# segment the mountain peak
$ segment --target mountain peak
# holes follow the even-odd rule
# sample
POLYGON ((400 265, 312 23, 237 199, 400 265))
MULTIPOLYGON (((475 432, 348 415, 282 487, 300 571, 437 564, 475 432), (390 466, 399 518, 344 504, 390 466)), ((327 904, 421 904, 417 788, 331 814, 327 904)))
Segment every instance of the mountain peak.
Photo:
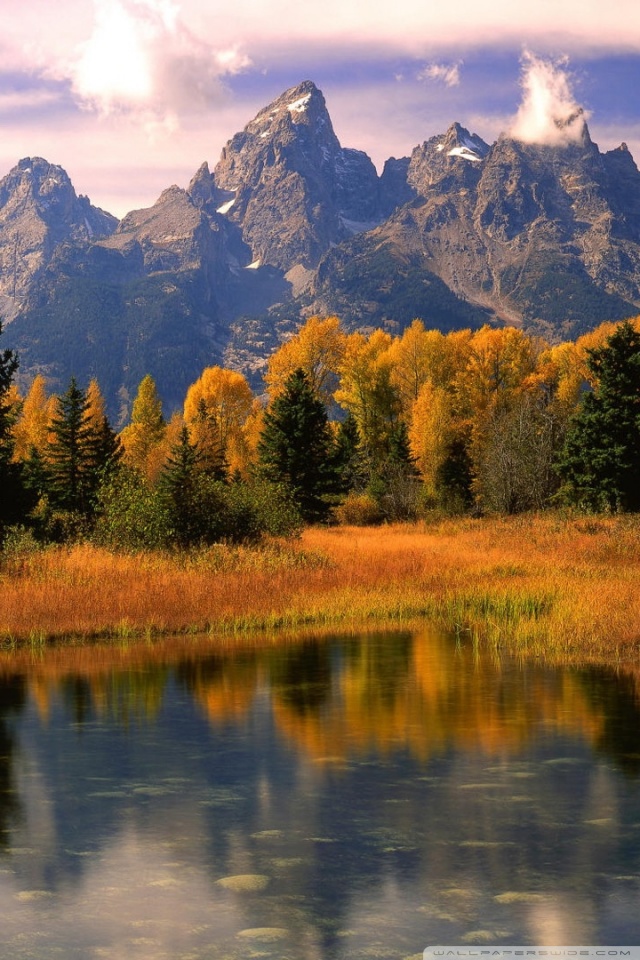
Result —
POLYGON ((26 291, 46 267, 57 244, 68 242, 86 244, 114 232, 118 222, 116 218, 92 206, 87 197, 78 197, 65 169, 40 157, 25 157, 0 182, 0 302, 4 318, 9 322, 18 314, 26 291))
POLYGON ((324 129, 330 138, 335 139, 331 122, 323 94, 313 82, 307 80, 285 91, 271 103, 260 111, 253 120, 249 122, 245 128, 245 134, 250 134, 268 142, 288 137, 293 133, 301 133, 308 127, 324 129))
POLYGON ((253 259, 287 271, 300 264, 306 269, 314 268, 327 248, 378 220, 378 177, 372 162, 363 152, 342 148, 335 134, 323 95, 313 82, 306 80, 282 93, 226 144, 214 173, 215 186, 228 197, 217 211, 241 227, 243 239, 252 250, 253 259))
POLYGON ((448 129, 445 135, 436 146, 436 151, 450 157, 458 157, 473 162, 479 162, 483 160, 489 151, 489 146, 475 133, 471 133, 458 122, 454 122, 448 129))

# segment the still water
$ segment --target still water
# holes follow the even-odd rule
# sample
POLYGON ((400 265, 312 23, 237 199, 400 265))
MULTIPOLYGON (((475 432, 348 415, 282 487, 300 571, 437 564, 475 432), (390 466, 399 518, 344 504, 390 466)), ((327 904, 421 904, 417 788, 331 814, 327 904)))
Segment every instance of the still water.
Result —
POLYGON ((598 669, 556 669, 484 654, 435 630, 307 640, 259 649, 223 650, 212 641, 53 650, 0 656, 0 959, 110 960, 323 960, 415 957, 429 944, 640 944, 640 673, 598 669))

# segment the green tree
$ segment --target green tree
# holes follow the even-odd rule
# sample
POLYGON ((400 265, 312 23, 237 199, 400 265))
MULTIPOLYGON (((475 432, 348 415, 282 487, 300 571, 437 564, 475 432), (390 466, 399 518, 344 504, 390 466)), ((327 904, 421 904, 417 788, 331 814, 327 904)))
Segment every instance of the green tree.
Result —
POLYGON ((94 535, 96 541, 112 549, 125 550, 160 549, 165 547, 171 542, 172 530, 172 519, 166 497, 162 496, 157 487, 151 487, 139 471, 125 464, 121 464, 107 476, 98 493, 97 502, 98 517, 94 535))
POLYGON ((360 437, 356 418, 349 412, 347 416, 339 425, 336 433, 335 458, 338 474, 340 490, 344 493, 364 488, 368 476, 365 461, 362 453, 360 437))
MULTIPOLYGON (((23 519, 30 506, 30 500, 24 486, 22 465, 13 462, 14 442, 12 430, 15 418, 15 412, 10 393, 14 377, 18 367, 18 358, 12 350, 5 350, 0 353, 0 543, 2 542, 5 526, 23 519)), ((0 335, 3 329, 0 323, 0 335)))
POLYGON ((183 426, 180 433, 179 441, 172 449, 159 481, 159 489, 166 499, 176 543, 181 546, 187 546, 208 539, 207 532, 209 513, 203 506, 203 476, 199 469, 200 456, 196 446, 190 442, 188 428, 183 426))
POLYGON ((265 414, 263 428, 258 446, 259 465, 262 475, 275 482, 283 482, 290 490, 304 520, 312 522, 326 518, 332 496, 337 488, 334 442, 324 405, 310 385, 307 374, 299 368, 287 378, 282 392, 278 394, 265 414))
POLYGON ((50 502, 54 508, 88 517, 94 513, 97 490, 107 471, 114 466, 119 457, 119 444, 101 408, 97 384, 93 383, 88 393, 80 389, 73 377, 66 392, 58 398, 57 409, 51 425, 52 440, 47 451, 47 491, 50 502))
POLYGON ((48 452, 48 491, 50 500, 53 506, 63 510, 85 514, 89 512, 89 426, 86 419, 87 405, 86 395, 78 386, 76 380, 72 377, 66 392, 58 398, 57 410, 51 425, 52 437, 48 452))
POLYGON ((563 484, 561 494, 567 501, 589 509, 640 511, 640 333, 629 320, 619 326, 602 347, 588 351, 587 366, 594 378, 594 389, 584 395, 580 408, 571 420, 563 449, 558 461, 558 471, 563 484))

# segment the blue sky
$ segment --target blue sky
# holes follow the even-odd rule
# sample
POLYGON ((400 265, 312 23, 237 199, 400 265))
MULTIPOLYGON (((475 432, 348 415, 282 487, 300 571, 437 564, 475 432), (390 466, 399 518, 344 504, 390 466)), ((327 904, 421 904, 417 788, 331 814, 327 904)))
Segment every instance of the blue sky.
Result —
POLYGON ((234 0, 233 4, 198 0, 66 0, 63 12, 48 0, 4 0, 0 23, 0 177, 25 156, 39 155, 66 168, 77 190, 117 215, 153 203, 163 188, 175 183, 184 187, 204 159, 214 166, 225 142, 275 96, 304 79, 313 79, 324 92, 338 137, 344 145, 366 150, 380 169, 386 157, 407 155, 417 143, 441 132, 455 119, 488 141, 515 129, 534 139, 545 126, 541 113, 581 106, 587 111, 592 138, 607 150, 624 140, 640 162, 640 4, 635 0, 561 0, 542 0, 518 8, 506 0, 487 0, 482 4, 468 0, 384 0, 323 0, 323 4, 302 4, 284 0, 234 0))

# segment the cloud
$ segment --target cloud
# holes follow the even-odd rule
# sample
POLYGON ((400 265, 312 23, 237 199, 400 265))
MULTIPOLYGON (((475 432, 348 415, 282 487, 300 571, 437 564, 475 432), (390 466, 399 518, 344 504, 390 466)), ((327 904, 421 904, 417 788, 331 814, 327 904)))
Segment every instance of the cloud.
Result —
POLYGON ((0 114, 26 114, 31 111, 36 112, 43 109, 47 109, 56 104, 60 95, 55 91, 44 89, 32 89, 30 90, 0 90, 0 114))
POLYGON ((174 127, 180 114, 204 111, 220 100, 224 92, 222 78, 244 70, 251 62, 236 46, 217 50, 190 31, 182 21, 179 7, 170 0, 94 0, 95 18, 91 35, 79 48, 76 56, 67 65, 73 93, 84 106, 104 115, 121 112, 141 113, 150 124, 174 127))
POLYGON ((567 57, 556 61, 542 59, 527 51, 522 57, 523 69, 521 81, 523 100, 509 132, 511 136, 523 142, 551 145, 559 145, 581 141, 588 113, 577 102, 572 91, 567 57))
POLYGON ((254 56, 288 57, 292 46, 333 44, 325 53, 340 53, 339 48, 372 47, 405 52, 422 59, 431 58, 437 63, 443 55, 442 49, 463 50, 468 47, 526 42, 540 50, 547 39, 557 49, 620 47, 640 49, 640 7, 635 0, 609 0, 605 17, 599 4, 584 4, 583 0, 563 0, 562 4, 549 0, 536 4, 514 4, 512 0, 488 0, 481 4, 474 0, 450 0, 446 3, 426 3, 422 0, 398 0, 393 4, 325 0, 323 4, 307 4, 299 8, 292 7, 291 0, 234 0, 221 18, 218 6, 199 0, 183 0, 185 14, 200 36, 225 37, 224 44, 241 39, 254 56))
POLYGON ((451 64, 441 63, 432 63, 425 66, 417 75, 418 81, 430 80, 443 83, 446 87, 452 87, 460 85, 460 67, 463 65, 461 60, 451 64))

